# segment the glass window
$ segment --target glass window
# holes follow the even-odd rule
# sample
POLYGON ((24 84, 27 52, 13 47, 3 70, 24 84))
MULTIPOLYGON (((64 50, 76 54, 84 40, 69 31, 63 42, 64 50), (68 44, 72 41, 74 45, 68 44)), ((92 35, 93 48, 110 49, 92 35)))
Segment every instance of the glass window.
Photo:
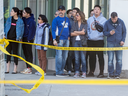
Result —
POLYGON ((18 10, 23 10, 23 0, 16 0, 16 6, 20 9, 18 10))
POLYGON ((4 0, 4 23, 5 25, 6 21, 10 14, 9 9, 10 11, 10 5, 9 7, 10 2, 9 1, 11 0, 4 0))
POLYGON ((29 2, 29 7, 31 8, 32 12, 34 15, 35 19, 38 17, 36 16, 37 14, 36 15, 37 11, 37 4, 36 6, 37 1, 36 3, 37 0, 31 0, 27 1, 29 2))

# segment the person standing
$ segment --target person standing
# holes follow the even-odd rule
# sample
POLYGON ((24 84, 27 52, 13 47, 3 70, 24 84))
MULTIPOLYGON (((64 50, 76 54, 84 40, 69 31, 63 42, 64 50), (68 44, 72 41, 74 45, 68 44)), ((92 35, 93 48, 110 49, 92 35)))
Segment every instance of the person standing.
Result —
POLYGON ((67 12, 67 17, 70 18, 71 18, 72 14, 72 9, 71 9, 67 10, 66 14, 67 12))
MULTIPOLYGON (((107 36, 107 47, 122 47, 124 44, 126 36, 126 28, 124 23, 123 20, 122 21, 119 17, 118 19, 118 14, 116 12, 112 12, 111 14, 111 18, 106 22, 104 29, 104 35, 107 36)), ((120 51, 108 51, 108 79, 115 77, 117 79, 121 78, 120 77, 121 72, 122 68, 122 50, 118 50, 120 51), (114 73, 114 66, 113 61, 114 57, 114 53, 115 53, 116 61, 116 69, 114 73)))
MULTIPOLYGON (((89 55, 87 50, 86 55, 86 75, 88 72, 88 61, 89 55)), ((91 18, 94 14, 94 12, 93 8, 90 12, 90 16, 91 18)))
MULTIPOLYGON (((55 46, 62 47, 69 47, 70 31, 71 28, 69 19, 63 15, 66 13, 65 7, 62 5, 58 7, 59 12, 59 16, 54 19, 52 23, 52 29, 53 43, 55 46), (56 29, 58 26, 58 36, 60 36, 59 40, 57 40, 56 35, 56 29)), ((62 51, 64 50, 56 50, 56 76, 61 77, 63 77, 68 76, 64 74, 64 69, 66 61, 68 55, 68 51, 66 50, 62 51)))
MULTIPOLYGON (((71 30, 72 42, 73 47, 86 47, 87 45, 87 35, 86 37, 87 33, 87 21, 85 19, 85 14, 83 12, 79 11, 78 13, 77 11, 76 20, 77 20, 73 25, 71 30)), ((84 52, 82 51, 77 51, 73 52, 75 53, 75 73, 74 78, 76 78, 80 76, 80 61, 81 59, 82 67, 82 78, 86 78, 86 63, 85 56, 86 56, 84 52)))
MULTIPOLYGON (((104 26, 105 22, 106 22, 106 18, 104 17, 103 16, 101 12, 101 7, 99 5, 95 5, 94 8, 94 15, 88 19, 87 24, 88 22, 88 31, 87 29, 88 33, 88 47, 104 47, 104 37, 103 32, 99 32, 96 28, 95 24, 97 23, 103 26, 104 26)), ((105 77, 104 76, 104 60, 103 51, 98 51, 94 52, 96 51, 89 52, 91 51, 88 52, 89 56, 89 61, 90 71, 88 75, 89 76, 94 76, 94 73, 96 65, 96 55, 97 53, 99 60, 98 58, 99 62, 100 68, 99 67, 100 71, 100 72, 98 76, 96 77, 101 78, 105 77)))
MULTIPOLYGON (((24 8, 23 13, 23 20, 25 25, 24 28, 25 28, 24 31, 23 37, 22 41, 25 42, 33 43, 36 30, 36 22, 34 20, 34 14, 33 16, 31 9, 29 7, 25 7, 27 8, 24 8)), ((31 62, 32 64, 33 60, 32 47, 32 45, 24 44, 23 44, 22 45, 23 51, 26 61, 31 62)), ((22 71, 21 72, 21 73, 26 74, 32 74, 32 71, 31 66, 26 63, 27 68, 22 71)))
MULTIPOLYGON (((38 18, 38 23, 36 31, 35 42, 37 44, 41 44, 48 45, 49 37, 49 31, 50 25, 49 27, 48 21, 45 15, 40 14, 38 18)), ((39 62, 40 68, 42 68, 44 72, 44 75, 46 75, 46 71, 47 61, 46 55, 47 49, 46 47, 36 46, 37 51, 38 55, 39 62)), ((37 72, 34 74, 40 75, 42 75, 38 72, 37 72)))
MULTIPOLYGON (((69 51, 68 56, 66 63, 65 69, 66 69, 69 75, 70 76, 71 76, 71 72, 74 72, 75 70, 75 60, 74 51, 69 51)), ((76 15, 78 11, 79 13, 80 9, 78 8, 73 8, 72 12, 72 16, 69 18, 71 26, 71 29, 73 25, 76 20, 76 15)), ((73 47, 72 44, 72 37, 70 37, 70 45, 68 46, 73 47)))
MULTIPOLYGON (((4 32, 5 38, 8 39, 17 41, 21 41, 24 31, 24 25, 23 21, 19 16, 19 9, 17 7, 13 7, 11 13, 10 12, 11 17, 8 18, 5 25, 4 32)), ((19 44, 14 42, 9 42, 9 44, 6 49, 7 49, 7 50, 11 55, 11 52, 12 50, 14 55, 18 55, 18 48, 19 44)), ((14 57, 14 69, 12 73, 12 74, 16 74, 17 72, 18 58, 14 57)), ((7 71, 4 73, 8 74, 9 73, 9 69, 11 61, 11 56, 7 55, 7 71)))
POLYGON ((59 11, 57 10, 54 15, 56 17, 60 16, 59 15, 59 11))

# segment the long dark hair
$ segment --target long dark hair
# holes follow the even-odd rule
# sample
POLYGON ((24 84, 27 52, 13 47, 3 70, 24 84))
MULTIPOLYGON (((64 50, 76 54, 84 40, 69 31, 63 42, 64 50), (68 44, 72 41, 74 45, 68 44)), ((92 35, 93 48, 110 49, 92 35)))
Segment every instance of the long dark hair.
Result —
POLYGON ((17 8, 18 7, 14 7, 11 9, 13 9, 16 14, 17 12, 17 16, 23 17, 22 16, 22 11, 17 8))
POLYGON ((87 20, 85 18, 85 14, 81 11, 76 12, 79 13, 79 14, 81 18, 81 23, 86 24, 87 24, 87 20))

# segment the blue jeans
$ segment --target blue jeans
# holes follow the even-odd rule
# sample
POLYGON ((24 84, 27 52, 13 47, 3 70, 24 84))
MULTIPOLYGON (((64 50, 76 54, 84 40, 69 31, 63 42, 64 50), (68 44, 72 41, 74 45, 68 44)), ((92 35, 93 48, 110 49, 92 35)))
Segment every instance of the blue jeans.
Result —
MULTIPOLYGON (((66 62, 68 54, 68 51, 66 50, 56 50, 56 73, 57 75, 64 74, 64 69, 66 62)), ((60 40, 60 44, 59 42, 58 47, 69 47, 69 40, 60 40)))
MULTIPOLYGON (((108 68, 109 76, 120 76, 122 68, 122 51, 118 50, 120 51, 108 51, 108 68), (116 70, 114 73, 114 66, 113 61, 114 57, 114 53, 115 53, 116 61, 116 70)), ((109 42, 107 43, 107 47, 123 47, 119 44, 113 44, 109 42)))
MULTIPOLYGON (((85 73, 86 73, 86 64, 85 53, 82 51, 75 51, 75 72, 78 73, 79 73, 80 69, 80 61, 81 59, 82 67, 82 72, 85 73)), ((74 45, 74 47, 82 47, 82 45, 81 41, 76 41, 74 45)))

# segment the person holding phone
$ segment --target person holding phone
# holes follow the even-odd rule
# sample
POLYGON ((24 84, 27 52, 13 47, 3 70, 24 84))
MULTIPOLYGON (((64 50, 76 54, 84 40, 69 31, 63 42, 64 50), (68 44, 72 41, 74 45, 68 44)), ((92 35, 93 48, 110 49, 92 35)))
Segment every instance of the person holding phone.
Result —
MULTIPOLYGON (((112 12, 111 14, 111 18, 107 21, 104 27, 104 31, 103 31, 105 36, 107 36, 107 47, 122 47, 124 44, 126 36, 126 28, 124 23, 123 20, 122 21, 119 17, 118 19, 118 14, 116 12, 112 12)), ((108 79, 115 77, 117 79, 121 78, 120 77, 122 66, 122 51, 120 50, 118 51, 108 51, 108 79), (114 56, 114 52, 116 56, 116 69, 114 72, 114 66, 113 62, 114 56)))
MULTIPOLYGON (((73 47, 83 47, 87 46, 87 21, 85 19, 85 14, 83 12, 79 11, 78 13, 77 11, 76 20, 78 21, 74 22, 74 23, 71 30, 72 42, 73 47)), ((75 51, 75 73, 74 78, 76 78, 80 76, 80 61, 81 59, 82 67, 82 76, 80 77, 85 78, 86 78, 86 63, 85 56, 86 56, 84 52, 86 51, 82 52, 84 51, 75 51)))

